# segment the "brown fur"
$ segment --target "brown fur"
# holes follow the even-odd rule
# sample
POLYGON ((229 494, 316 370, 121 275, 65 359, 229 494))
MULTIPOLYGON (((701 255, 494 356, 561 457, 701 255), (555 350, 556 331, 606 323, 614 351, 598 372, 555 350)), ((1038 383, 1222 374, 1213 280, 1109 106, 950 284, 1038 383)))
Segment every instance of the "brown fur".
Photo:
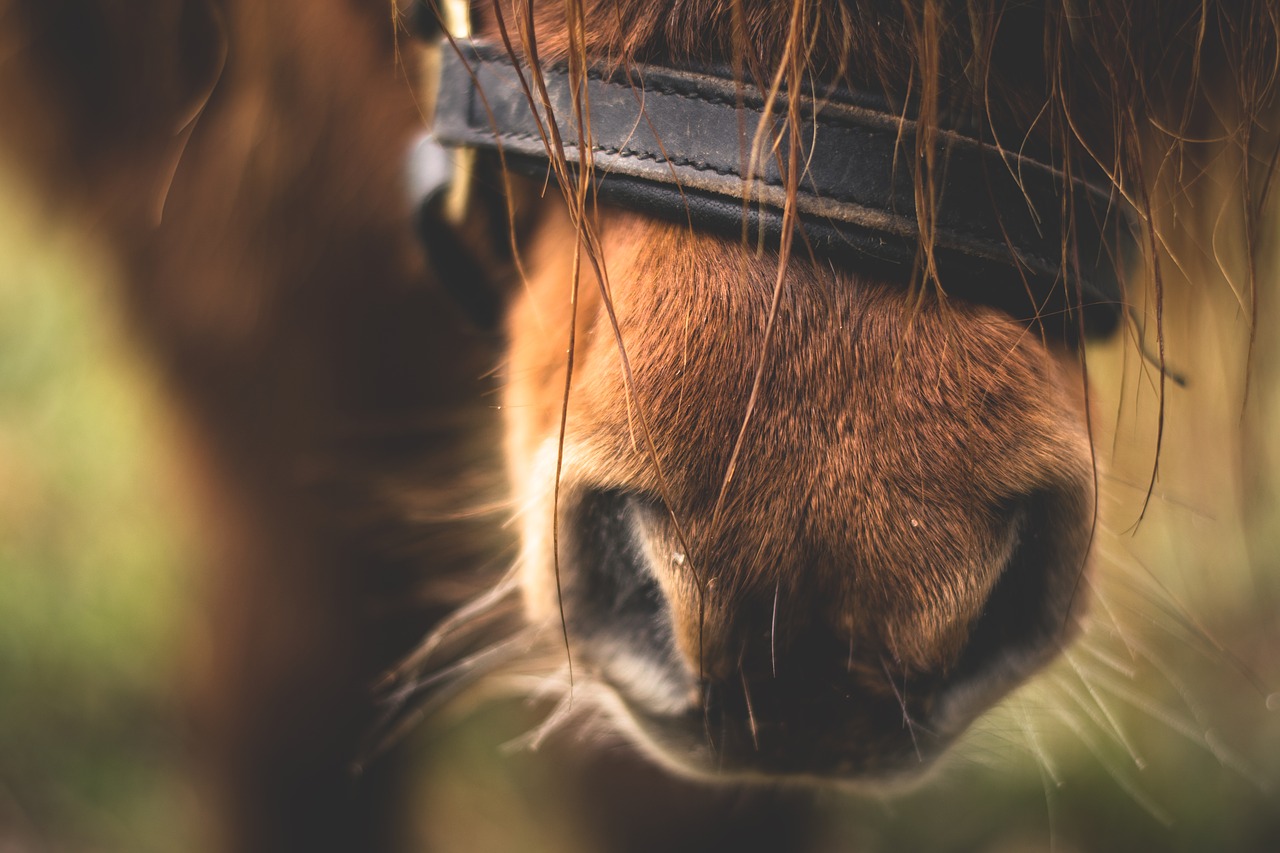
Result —
MULTIPOLYGON (((1055 647, 1071 634, 1073 601, 1092 524, 1093 483, 1078 355, 989 308, 939 305, 931 299, 918 308, 904 288, 794 262, 788 273, 765 381, 735 473, 717 513, 720 491, 760 357, 776 262, 722 241, 628 216, 611 217, 602 225, 612 296, 637 393, 632 400, 598 288, 584 289, 559 496, 562 519, 585 492, 617 491, 670 498, 672 518, 654 521, 645 532, 686 665, 713 684, 744 680, 759 693, 782 671, 800 671, 893 702, 892 677, 912 682, 911 709, 944 701, 929 683, 951 672, 1018 537, 1053 536, 1056 547, 1047 563, 1024 569, 1046 574, 1055 647), (1052 504, 1051 530, 1011 532, 1010 510, 1042 499, 1052 504), (643 411, 658 455, 656 465, 637 433, 643 411)), ((514 314, 506 403, 514 480, 523 490, 526 592, 534 619, 559 618, 549 529, 555 497, 546 481, 558 434, 568 315, 569 256, 560 249, 574 234, 564 222, 544 225, 535 241, 535 276, 514 314)), ((593 534, 561 527, 561 583, 575 584, 572 539, 593 534)), ((587 665, 600 664, 598 650, 579 648, 570 607, 568 637, 587 665)), ((875 740, 883 732, 861 730, 856 736, 875 740)))
MULTIPOLYGON (((769 355, 771 379, 754 416, 743 464, 732 483, 717 527, 711 517, 761 352, 763 322, 773 285, 773 268, 734 244, 623 215, 605 225, 613 296, 642 408, 651 413, 658 463, 651 463, 638 440, 618 355, 596 289, 589 287, 581 305, 580 345, 565 450, 571 461, 562 488, 621 488, 658 493, 657 468, 667 472, 675 508, 711 587, 706 629, 712 635, 727 622, 737 596, 771 595, 777 585, 828 601, 826 616, 805 599, 792 605, 807 616, 847 623, 855 610, 899 613, 878 646, 896 636, 893 656, 922 671, 955 656, 956 632, 977 615, 1002 525, 996 506, 1037 490, 1063 488, 1072 494, 1088 524, 1092 483, 1077 355, 1062 345, 1047 346, 1028 329, 993 310, 967 306, 945 311, 934 302, 915 312, 901 288, 797 263, 786 283, 777 346, 769 355)), ((557 429, 568 303, 561 296, 568 273, 563 260, 540 265, 529 295, 513 313, 514 333, 507 398, 517 482, 527 482, 528 461, 557 429)), ((691 657, 697 651, 696 599, 688 577, 669 581, 680 603, 682 646, 691 657)), ((560 246, 573 234, 549 225, 536 239, 560 246)))

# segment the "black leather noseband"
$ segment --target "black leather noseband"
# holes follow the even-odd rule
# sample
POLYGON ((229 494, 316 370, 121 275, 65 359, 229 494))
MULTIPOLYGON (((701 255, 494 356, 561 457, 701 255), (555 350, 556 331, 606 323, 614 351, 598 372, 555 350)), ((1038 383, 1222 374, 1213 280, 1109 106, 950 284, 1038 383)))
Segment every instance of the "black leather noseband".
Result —
MULTIPOLYGON (((550 65, 542 70, 548 97, 569 162, 579 168, 588 161, 595 170, 600 198, 609 202, 732 237, 748 236, 776 246, 782 234, 787 191, 777 157, 767 150, 752 157, 752 145, 766 105, 762 92, 727 75, 642 66, 614 74, 588 70, 584 93, 589 107, 591 148, 585 155, 579 145, 569 72, 550 65)), ((1053 165, 955 131, 938 132, 934 254, 942 286, 950 293, 1001 307, 1023 317, 1063 317, 1062 326, 1100 336, 1114 329, 1124 300, 1117 273, 1133 239, 1127 218, 1108 185, 1071 179, 1053 165)), ((920 258, 914 172, 916 124, 870 96, 843 93, 829 98, 803 98, 800 138, 802 169, 795 205, 805 241, 818 254, 905 280, 920 258)), ((502 150, 508 164, 528 174, 546 175, 549 160, 544 107, 533 108, 513 60, 500 47, 460 41, 455 49, 445 44, 433 133, 444 145, 502 150)), ((788 107, 785 94, 771 106, 767 139, 777 136, 788 107)))

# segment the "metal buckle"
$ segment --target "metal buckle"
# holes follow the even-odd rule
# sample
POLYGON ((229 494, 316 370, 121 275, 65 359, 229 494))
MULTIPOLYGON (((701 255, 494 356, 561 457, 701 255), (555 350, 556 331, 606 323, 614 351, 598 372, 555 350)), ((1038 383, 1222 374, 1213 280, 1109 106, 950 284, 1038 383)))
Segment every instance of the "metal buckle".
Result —
MULTIPOLYGON (((472 148, 445 149, 429 128, 419 137, 409 156, 407 182, 412 201, 417 204, 439 203, 440 214, 448 224, 458 226, 466 219, 471 191, 476 154, 472 148)), ((470 40, 471 34, 470 0, 437 0, 415 0, 409 16, 411 30, 420 41, 421 62, 420 87, 422 112, 433 123, 441 79, 442 51, 453 49, 450 42, 470 40), (439 38, 441 25, 448 38, 439 38)))

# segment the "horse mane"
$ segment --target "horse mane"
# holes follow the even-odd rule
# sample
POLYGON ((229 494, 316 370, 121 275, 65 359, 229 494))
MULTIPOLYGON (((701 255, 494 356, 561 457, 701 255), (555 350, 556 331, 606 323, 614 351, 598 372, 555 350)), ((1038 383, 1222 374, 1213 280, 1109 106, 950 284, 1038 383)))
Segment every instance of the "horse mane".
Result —
POLYGON ((1248 136, 1273 92, 1280 65, 1280 13, 1265 2, 1114 0, 1083 0, 1050 6, 994 0, 961 3, 938 0, 791 0, 675 0, 661 4, 639 0, 514 0, 503 15, 516 26, 530 15, 536 27, 538 52, 543 60, 578 58, 617 67, 646 62, 729 64, 763 87, 785 71, 783 82, 801 92, 833 84, 881 92, 893 99, 911 98, 921 124, 939 126, 959 120, 994 134, 1017 132, 1026 136, 1004 140, 1013 145, 1039 140, 1057 146, 1062 155, 1091 158, 1124 188, 1139 175, 1140 142, 1157 132, 1184 144, 1202 137, 1206 98, 1232 102, 1237 132, 1248 136))

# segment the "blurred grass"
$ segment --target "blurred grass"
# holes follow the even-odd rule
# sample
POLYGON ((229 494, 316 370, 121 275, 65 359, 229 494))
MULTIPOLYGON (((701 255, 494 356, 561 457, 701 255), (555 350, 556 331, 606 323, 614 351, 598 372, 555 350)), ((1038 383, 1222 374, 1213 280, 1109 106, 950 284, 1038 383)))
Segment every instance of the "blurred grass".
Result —
MULTIPOLYGON (((986 717, 925 785, 897 796, 825 793, 822 851, 979 850, 997 851, 1280 850, 1280 536, 1274 485, 1280 454, 1275 428, 1280 369, 1268 314, 1254 356, 1255 393, 1246 405, 1242 382, 1248 327, 1225 286, 1179 292, 1186 306, 1166 327, 1171 363, 1192 378, 1187 389, 1169 389, 1159 476, 1142 523, 1136 526, 1153 466, 1158 399, 1150 368, 1122 341, 1090 352, 1103 498, 1090 629, 1068 657, 986 717)), ((105 262, 83 238, 27 218, 31 209, 12 180, 0 174, 0 462, 0 850, 173 851, 195 847, 193 797, 183 764, 179 699, 185 619, 194 579, 185 576, 186 552, 156 381, 119 328, 105 262)), ((466 719, 441 718, 418 738, 424 758, 414 832, 432 851, 593 850, 554 763, 504 754, 498 745, 520 734, 538 715, 507 704, 466 719)))
POLYGON ((189 849, 182 775, 176 694, 180 617, 186 602, 181 537, 164 453, 163 418, 152 382, 118 329, 102 259, 83 238, 28 217, 33 210, 10 175, 0 176, 0 316, 0 848, 9 851, 83 849, 158 851, 189 849))

